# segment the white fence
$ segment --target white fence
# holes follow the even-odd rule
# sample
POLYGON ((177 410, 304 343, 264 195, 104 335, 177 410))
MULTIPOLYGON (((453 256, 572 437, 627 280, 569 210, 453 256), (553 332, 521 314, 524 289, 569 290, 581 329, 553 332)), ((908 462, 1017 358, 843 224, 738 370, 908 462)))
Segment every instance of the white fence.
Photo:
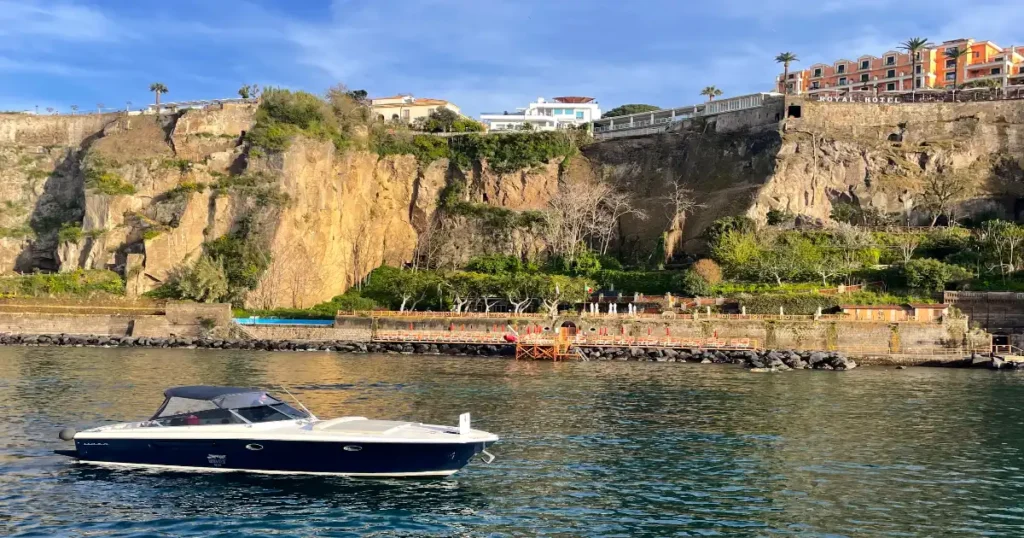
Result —
POLYGON ((653 134, 667 131, 675 123, 700 117, 706 117, 724 113, 756 108, 763 106, 767 98, 783 96, 776 93, 757 93, 719 100, 697 105, 634 114, 601 119, 594 121, 594 137, 599 140, 627 136, 635 136, 653 134))

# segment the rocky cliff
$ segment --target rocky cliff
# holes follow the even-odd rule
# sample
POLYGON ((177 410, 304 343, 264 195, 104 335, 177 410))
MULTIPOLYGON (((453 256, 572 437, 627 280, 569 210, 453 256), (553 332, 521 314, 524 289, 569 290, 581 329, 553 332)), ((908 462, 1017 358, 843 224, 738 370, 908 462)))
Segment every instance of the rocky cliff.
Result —
POLYGON ((362 150, 338 151, 333 144, 299 137, 282 153, 247 152, 241 139, 253 124, 253 106, 229 105, 164 116, 0 116, 0 271, 111 268, 126 276, 130 293, 141 293, 159 286, 174 268, 199 256, 205 243, 256 226, 270 265, 246 301, 253 306, 309 306, 343 292, 381 263, 398 264, 427 255, 455 265, 474 253, 496 251, 530 254, 544 248, 536 224, 524 211, 546 209, 564 180, 601 178, 633 193, 648 218, 625 217, 619 225, 617 248, 626 259, 637 259, 663 248, 667 257, 692 240, 717 217, 746 214, 763 221, 772 208, 827 221, 838 202, 920 221, 929 219, 921 200, 931 178, 954 176, 970 184, 970 192, 957 202, 960 214, 985 213, 1015 217, 1024 180, 1024 102, 888 105, 803 102, 799 100, 683 124, 677 131, 655 136, 619 139, 587 145, 579 155, 518 171, 497 173, 482 161, 461 169, 444 159, 422 164, 412 155, 381 156, 362 150), (699 207, 677 220, 666 199, 676 183, 692 190, 699 207), (456 187, 464 210, 438 218, 439 204, 456 187))
POLYGON ((893 215, 899 221, 926 225, 932 217, 929 196, 945 189, 957 216, 994 216, 1012 219, 1020 215, 1019 201, 1024 189, 1024 101, 953 103, 923 103, 892 105, 793 101, 789 111, 800 116, 786 118, 776 157, 776 169, 748 211, 752 216, 763 219, 769 209, 779 209, 826 220, 838 202, 893 215), (952 195, 953 187, 964 189, 961 195, 952 195))

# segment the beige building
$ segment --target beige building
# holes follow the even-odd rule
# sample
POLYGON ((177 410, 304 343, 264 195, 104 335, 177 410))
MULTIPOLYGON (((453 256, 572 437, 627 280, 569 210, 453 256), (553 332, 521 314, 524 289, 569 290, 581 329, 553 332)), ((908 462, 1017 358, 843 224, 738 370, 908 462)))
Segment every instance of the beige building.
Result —
POLYGON ((427 117, 434 110, 443 107, 461 114, 459 107, 445 100, 425 98, 416 98, 411 95, 396 95, 396 96, 371 99, 371 109, 375 118, 382 121, 400 120, 411 124, 415 119, 427 117))

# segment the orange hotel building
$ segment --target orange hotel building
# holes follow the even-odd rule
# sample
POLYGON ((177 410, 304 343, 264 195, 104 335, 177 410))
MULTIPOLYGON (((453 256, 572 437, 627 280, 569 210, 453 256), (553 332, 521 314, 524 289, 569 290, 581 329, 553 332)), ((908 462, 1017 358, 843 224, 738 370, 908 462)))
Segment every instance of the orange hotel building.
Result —
POLYGON ((912 64, 909 53, 891 50, 878 57, 867 55, 852 59, 841 59, 831 64, 815 64, 804 70, 790 72, 784 88, 781 73, 777 80, 778 91, 794 94, 811 94, 851 90, 885 92, 909 92, 914 84, 919 89, 936 89, 951 88, 957 80, 961 85, 988 79, 997 80, 1004 88, 1024 84, 1024 47, 1003 48, 990 41, 976 41, 972 39, 957 39, 936 44, 920 52, 915 76, 911 76, 912 64), (972 52, 959 60, 959 67, 956 61, 946 58, 945 50, 968 47, 972 52))

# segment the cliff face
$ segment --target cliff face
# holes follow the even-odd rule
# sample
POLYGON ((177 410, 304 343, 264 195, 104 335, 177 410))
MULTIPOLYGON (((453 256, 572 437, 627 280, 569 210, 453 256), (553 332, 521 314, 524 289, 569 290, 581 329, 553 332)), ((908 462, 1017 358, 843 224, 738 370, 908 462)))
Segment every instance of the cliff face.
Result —
POLYGON ((971 184, 970 194, 960 203, 960 214, 988 212, 1013 218, 1024 190, 1024 102, 887 106, 793 101, 785 110, 800 106, 800 116, 782 119, 783 103, 681 125, 678 130, 656 136, 618 139, 586 146, 580 155, 512 173, 497 173, 481 162, 463 171, 443 160, 424 165, 410 155, 381 157, 365 151, 338 152, 333 144, 298 137, 282 154, 247 156, 240 140, 253 123, 253 106, 237 105, 167 116, 0 116, 0 271, 41 269, 110 268, 125 274, 130 293, 141 293, 159 286, 173 269, 198 257, 206 243, 258 222, 262 244, 272 262, 247 301, 255 307, 308 306, 340 294, 382 263, 399 264, 411 261, 416 253, 443 256, 455 263, 479 252, 534 253, 544 248, 538 229, 495 227, 472 215, 438 217, 438 203, 447 185, 462 185, 462 201, 517 210, 545 210, 565 179, 605 179, 634 194, 647 219, 623 218, 616 247, 625 257, 649 256, 662 240, 667 257, 691 246, 706 226, 721 216, 745 214, 763 220, 771 208, 825 220, 839 201, 924 221, 929 217, 920 203, 930 177, 956 176, 971 184), (677 220, 668 200, 676 184, 691 190, 698 207, 677 220), (80 226, 81 235, 67 234, 58 242, 61 226, 80 226))
POLYGON ((781 209, 826 220, 838 201, 885 213, 898 214, 906 221, 919 224, 930 222, 930 214, 924 203, 936 185, 963 184, 967 191, 954 202, 958 216, 983 214, 1013 219, 1019 211, 1018 201, 1024 190, 1024 101, 887 105, 856 103, 793 102, 800 108, 800 117, 786 119, 775 172, 749 210, 749 215, 763 219, 769 209, 781 209))

